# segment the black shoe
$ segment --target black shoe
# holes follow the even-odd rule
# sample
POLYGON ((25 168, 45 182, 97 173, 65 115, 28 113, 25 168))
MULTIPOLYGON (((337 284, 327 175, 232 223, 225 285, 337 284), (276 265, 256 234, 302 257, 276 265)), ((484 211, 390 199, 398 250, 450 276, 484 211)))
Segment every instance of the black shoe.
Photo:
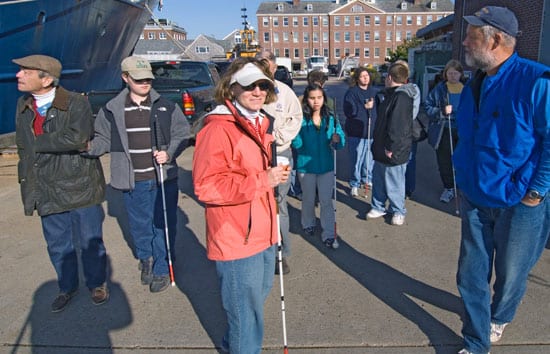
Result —
POLYGON ((153 293, 161 292, 167 289, 170 283, 170 279, 169 275, 159 276, 154 275, 150 284, 150 292, 153 293))
POLYGON ((73 297, 78 293, 78 289, 75 290, 67 293, 59 293, 55 299, 54 300, 51 306, 51 310, 54 314, 55 313, 63 311, 73 297))
MULTIPOLYGON (((287 263, 285 258, 283 256, 282 261, 283 274, 285 275, 289 273, 290 271, 290 269, 287 263)), ((281 274, 279 272, 279 266, 278 259, 276 256, 275 270, 275 274, 277 275, 281 274)))
POLYGON ((329 238, 325 240, 324 243, 327 248, 333 248, 333 243, 334 245, 335 239, 333 238, 329 238))
POLYGON ((304 233, 308 236, 313 236, 315 232, 315 227, 307 227, 305 228, 304 229, 304 233))
POLYGON ((153 268, 153 258, 151 257, 145 260, 140 260, 139 267, 141 271, 141 284, 144 285, 150 285, 153 279, 152 266, 153 268))

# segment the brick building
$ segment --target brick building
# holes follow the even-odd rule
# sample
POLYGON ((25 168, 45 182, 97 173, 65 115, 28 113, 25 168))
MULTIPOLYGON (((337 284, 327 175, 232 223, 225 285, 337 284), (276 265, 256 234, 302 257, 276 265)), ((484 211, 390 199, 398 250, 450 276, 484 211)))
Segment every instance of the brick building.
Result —
POLYGON ((448 0, 354 0, 308 1, 292 0, 294 1, 273 1, 260 3, 256 13, 258 26, 258 40, 260 46, 271 50, 279 57, 288 57, 292 59, 294 68, 304 68, 305 58, 314 55, 328 56, 330 64, 337 64, 339 59, 349 56, 358 57, 361 65, 379 65, 384 63, 389 51, 393 50, 405 40, 413 38, 418 30, 454 12, 454 4, 448 0))
POLYGON ((453 36, 453 57, 458 59, 464 63, 464 50, 461 44, 464 39, 467 25, 462 19, 464 15, 470 15, 484 6, 490 5, 507 7, 516 14, 522 34, 518 37, 516 49, 521 56, 550 65, 550 0, 541 0, 524 2, 515 0, 455 0, 455 12, 456 16, 459 21, 455 21, 453 31, 456 35, 453 36))
POLYGON ((140 39, 145 40, 170 40, 170 35, 174 40, 181 41, 187 40, 187 33, 185 29, 181 27, 175 22, 165 19, 159 19, 158 23, 150 19, 144 28, 140 39))

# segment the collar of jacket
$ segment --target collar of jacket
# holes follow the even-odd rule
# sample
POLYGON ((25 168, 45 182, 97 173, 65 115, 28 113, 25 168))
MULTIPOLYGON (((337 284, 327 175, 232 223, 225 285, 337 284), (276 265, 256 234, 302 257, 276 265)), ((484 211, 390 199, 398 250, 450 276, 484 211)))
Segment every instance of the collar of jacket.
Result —
MULTIPOLYGON (((69 91, 60 86, 59 85, 56 89, 55 97, 52 103, 52 107, 63 111, 67 111, 69 107, 69 91)), ((21 108, 21 113, 26 109, 33 109, 33 105, 34 99, 31 93, 26 95, 25 101, 25 105, 21 108)))

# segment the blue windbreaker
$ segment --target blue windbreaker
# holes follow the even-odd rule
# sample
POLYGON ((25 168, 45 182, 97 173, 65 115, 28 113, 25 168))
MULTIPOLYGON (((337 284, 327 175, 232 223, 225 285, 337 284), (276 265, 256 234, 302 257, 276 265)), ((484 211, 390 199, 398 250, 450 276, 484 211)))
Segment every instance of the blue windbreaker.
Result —
POLYGON ((479 206, 492 207, 507 207, 518 204, 529 189, 533 189, 544 195, 548 193, 550 182, 550 67, 519 57, 515 52, 499 69, 493 77, 479 71, 463 89, 457 115, 459 142, 453 156, 457 184, 468 199, 479 206))

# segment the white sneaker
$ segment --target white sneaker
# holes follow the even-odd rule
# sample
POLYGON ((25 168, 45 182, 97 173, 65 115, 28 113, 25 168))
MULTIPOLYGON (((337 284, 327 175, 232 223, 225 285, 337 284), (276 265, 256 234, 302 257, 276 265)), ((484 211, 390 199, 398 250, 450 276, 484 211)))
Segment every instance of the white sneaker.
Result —
POLYGON ((503 334, 504 329, 507 325, 508 323, 499 324, 493 323, 491 323, 490 328, 491 328, 490 341, 492 343, 498 342, 501 338, 503 334))
MULTIPOLYGON (((463 349, 459 351, 458 354, 474 354, 474 353, 466 349, 463 349)), ((486 353, 489 354, 491 353, 486 353)))
POLYGON ((391 223, 393 225, 400 226, 404 224, 405 220, 405 216, 401 214, 395 214, 392 216, 391 223))
POLYGON ((352 187, 351 190, 351 196, 353 197, 357 197, 359 195, 358 191, 358 187, 352 187))
POLYGON ((451 201, 454 197, 454 189, 450 188, 451 189, 444 189, 440 197, 440 201, 444 203, 447 203, 451 201))
POLYGON ((380 211, 373 208, 367 213, 366 218, 369 219, 373 219, 381 217, 387 214, 386 213, 385 211, 380 211))

